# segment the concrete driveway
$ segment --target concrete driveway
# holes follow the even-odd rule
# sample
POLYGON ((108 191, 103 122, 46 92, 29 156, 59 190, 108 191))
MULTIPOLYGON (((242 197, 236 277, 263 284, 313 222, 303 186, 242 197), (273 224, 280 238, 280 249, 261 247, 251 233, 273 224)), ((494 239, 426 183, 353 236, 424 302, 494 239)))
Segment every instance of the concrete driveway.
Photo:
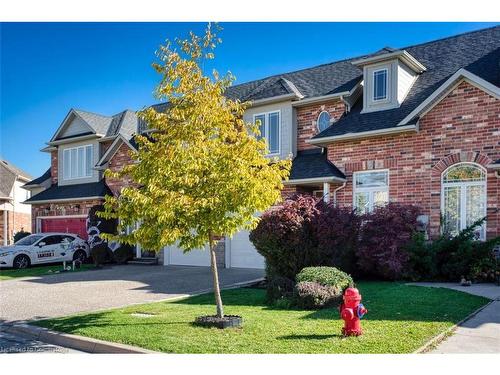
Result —
MULTIPOLYGON (((67 273, 0 282, 0 323, 11 323, 15 321, 58 317, 73 314, 125 306, 133 304, 163 300, 177 296, 212 290, 212 279, 210 267, 124 265, 97 270, 74 273, 67 273)), ((264 277, 264 270, 231 268, 219 270, 220 281, 222 288, 238 283, 243 283, 264 277)))

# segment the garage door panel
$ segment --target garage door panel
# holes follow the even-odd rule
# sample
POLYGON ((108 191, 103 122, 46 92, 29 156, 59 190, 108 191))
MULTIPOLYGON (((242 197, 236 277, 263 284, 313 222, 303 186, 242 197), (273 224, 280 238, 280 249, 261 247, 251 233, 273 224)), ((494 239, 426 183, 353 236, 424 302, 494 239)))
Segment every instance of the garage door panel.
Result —
POLYGON ((86 222, 86 218, 41 218, 41 229, 40 227, 42 233, 49 232, 58 232, 78 234, 83 239, 87 240, 86 222))
POLYGON ((249 231, 240 231, 233 236, 230 240, 230 264, 232 268, 248 268, 265 269, 265 260, 257 251, 249 239, 249 231))
POLYGON ((168 246, 166 249, 168 253, 169 264, 174 265, 204 266, 210 266, 210 254, 207 248, 203 249, 194 249, 186 253, 184 253, 182 249, 176 246, 168 246))

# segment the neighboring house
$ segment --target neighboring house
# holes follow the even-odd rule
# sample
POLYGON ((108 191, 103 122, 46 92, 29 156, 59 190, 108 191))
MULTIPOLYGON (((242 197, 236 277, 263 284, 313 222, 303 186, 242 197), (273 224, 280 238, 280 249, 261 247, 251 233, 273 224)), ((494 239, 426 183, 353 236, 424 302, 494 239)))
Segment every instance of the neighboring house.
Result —
POLYGON ((24 184, 32 179, 30 175, 5 160, 0 160, 0 246, 12 245, 14 236, 19 231, 31 231, 31 209, 30 205, 22 203, 30 197, 30 192, 22 187, 24 184))
MULTIPOLYGON (((422 44, 398 49, 386 47, 372 54, 270 77, 231 87, 226 94, 230 97, 253 102, 244 115, 247 121, 261 123, 261 134, 267 139, 272 157, 293 158, 291 175, 282 194, 309 193, 342 206, 353 206, 361 212, 368 212, 378 205, 393 202, 419 205, 423 211, 422 219, 430 237, 436 237, 442 228, 441 221, 454 233, 487 214, 488 222, 477 233, 483 239, 500 235, 500 87, 500 26, 422 44)), ((132 111, 109 117, 72 110, 44 150, 52 154, 51 176, 44 179, 53 185, 28 200, 33 206, 33 230, 64 230, 69 220, 79 220, 81 229, 89 207, 102 200, 105 194, 118 194, 130 181, 103 181, 101 172, 108 167, 113 170, 131 162, 128 151, 134 148, 133 133, 144 131, 132 111)), ((227 267, 264 267, 264 261, 249 242, 247 231, 242 231, 220 243, 219 263, 227 267)), ((187 254, 173 246, 167 248, 162 256, 164 264, 209 265, 208 252, 194 251, 187 254)), ((165 104, 153 106, 160 112, 165 104)))

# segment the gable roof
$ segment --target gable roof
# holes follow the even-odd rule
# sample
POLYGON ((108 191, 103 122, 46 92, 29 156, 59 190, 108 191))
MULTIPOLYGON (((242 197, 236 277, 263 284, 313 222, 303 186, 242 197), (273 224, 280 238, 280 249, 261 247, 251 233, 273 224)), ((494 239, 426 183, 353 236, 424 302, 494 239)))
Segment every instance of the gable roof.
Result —
POLYGON ((105 137, 112 137, 121 134, 129 138, 135 133, 139 132, 139 120, 135 111, 129 110, 125 110, 112 116, 107 116, 87 111, 76 109, 71 109, 54 135, 49 143, 60 140, 70 138, 92 134, 99 135, 105 137), (70 123, 74 116, 79 118, 88 126, 90 131, 85 133, 77 134, 67 137, 60 136, 70 123))
POLYGON ((27 173, 5 160, 0 159, 0 199, 8 199, 17 178, 24 181, 28 181, 33 178, 27 173))

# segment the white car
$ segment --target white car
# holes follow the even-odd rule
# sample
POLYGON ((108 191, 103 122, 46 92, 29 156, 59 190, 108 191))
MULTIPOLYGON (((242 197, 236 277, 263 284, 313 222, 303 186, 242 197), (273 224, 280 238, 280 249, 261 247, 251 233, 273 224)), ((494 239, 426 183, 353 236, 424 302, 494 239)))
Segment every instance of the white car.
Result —
POLYGON ((23 238, 10 246, 0 247, 0 268, 5 268, 10 267, 19 269, 28 267, 34 265, 77 260, 83 263, 89 256, 89 246, 83 239, 74 234, 64 233, 40 233, 36 234, 32 234, 23 238))

